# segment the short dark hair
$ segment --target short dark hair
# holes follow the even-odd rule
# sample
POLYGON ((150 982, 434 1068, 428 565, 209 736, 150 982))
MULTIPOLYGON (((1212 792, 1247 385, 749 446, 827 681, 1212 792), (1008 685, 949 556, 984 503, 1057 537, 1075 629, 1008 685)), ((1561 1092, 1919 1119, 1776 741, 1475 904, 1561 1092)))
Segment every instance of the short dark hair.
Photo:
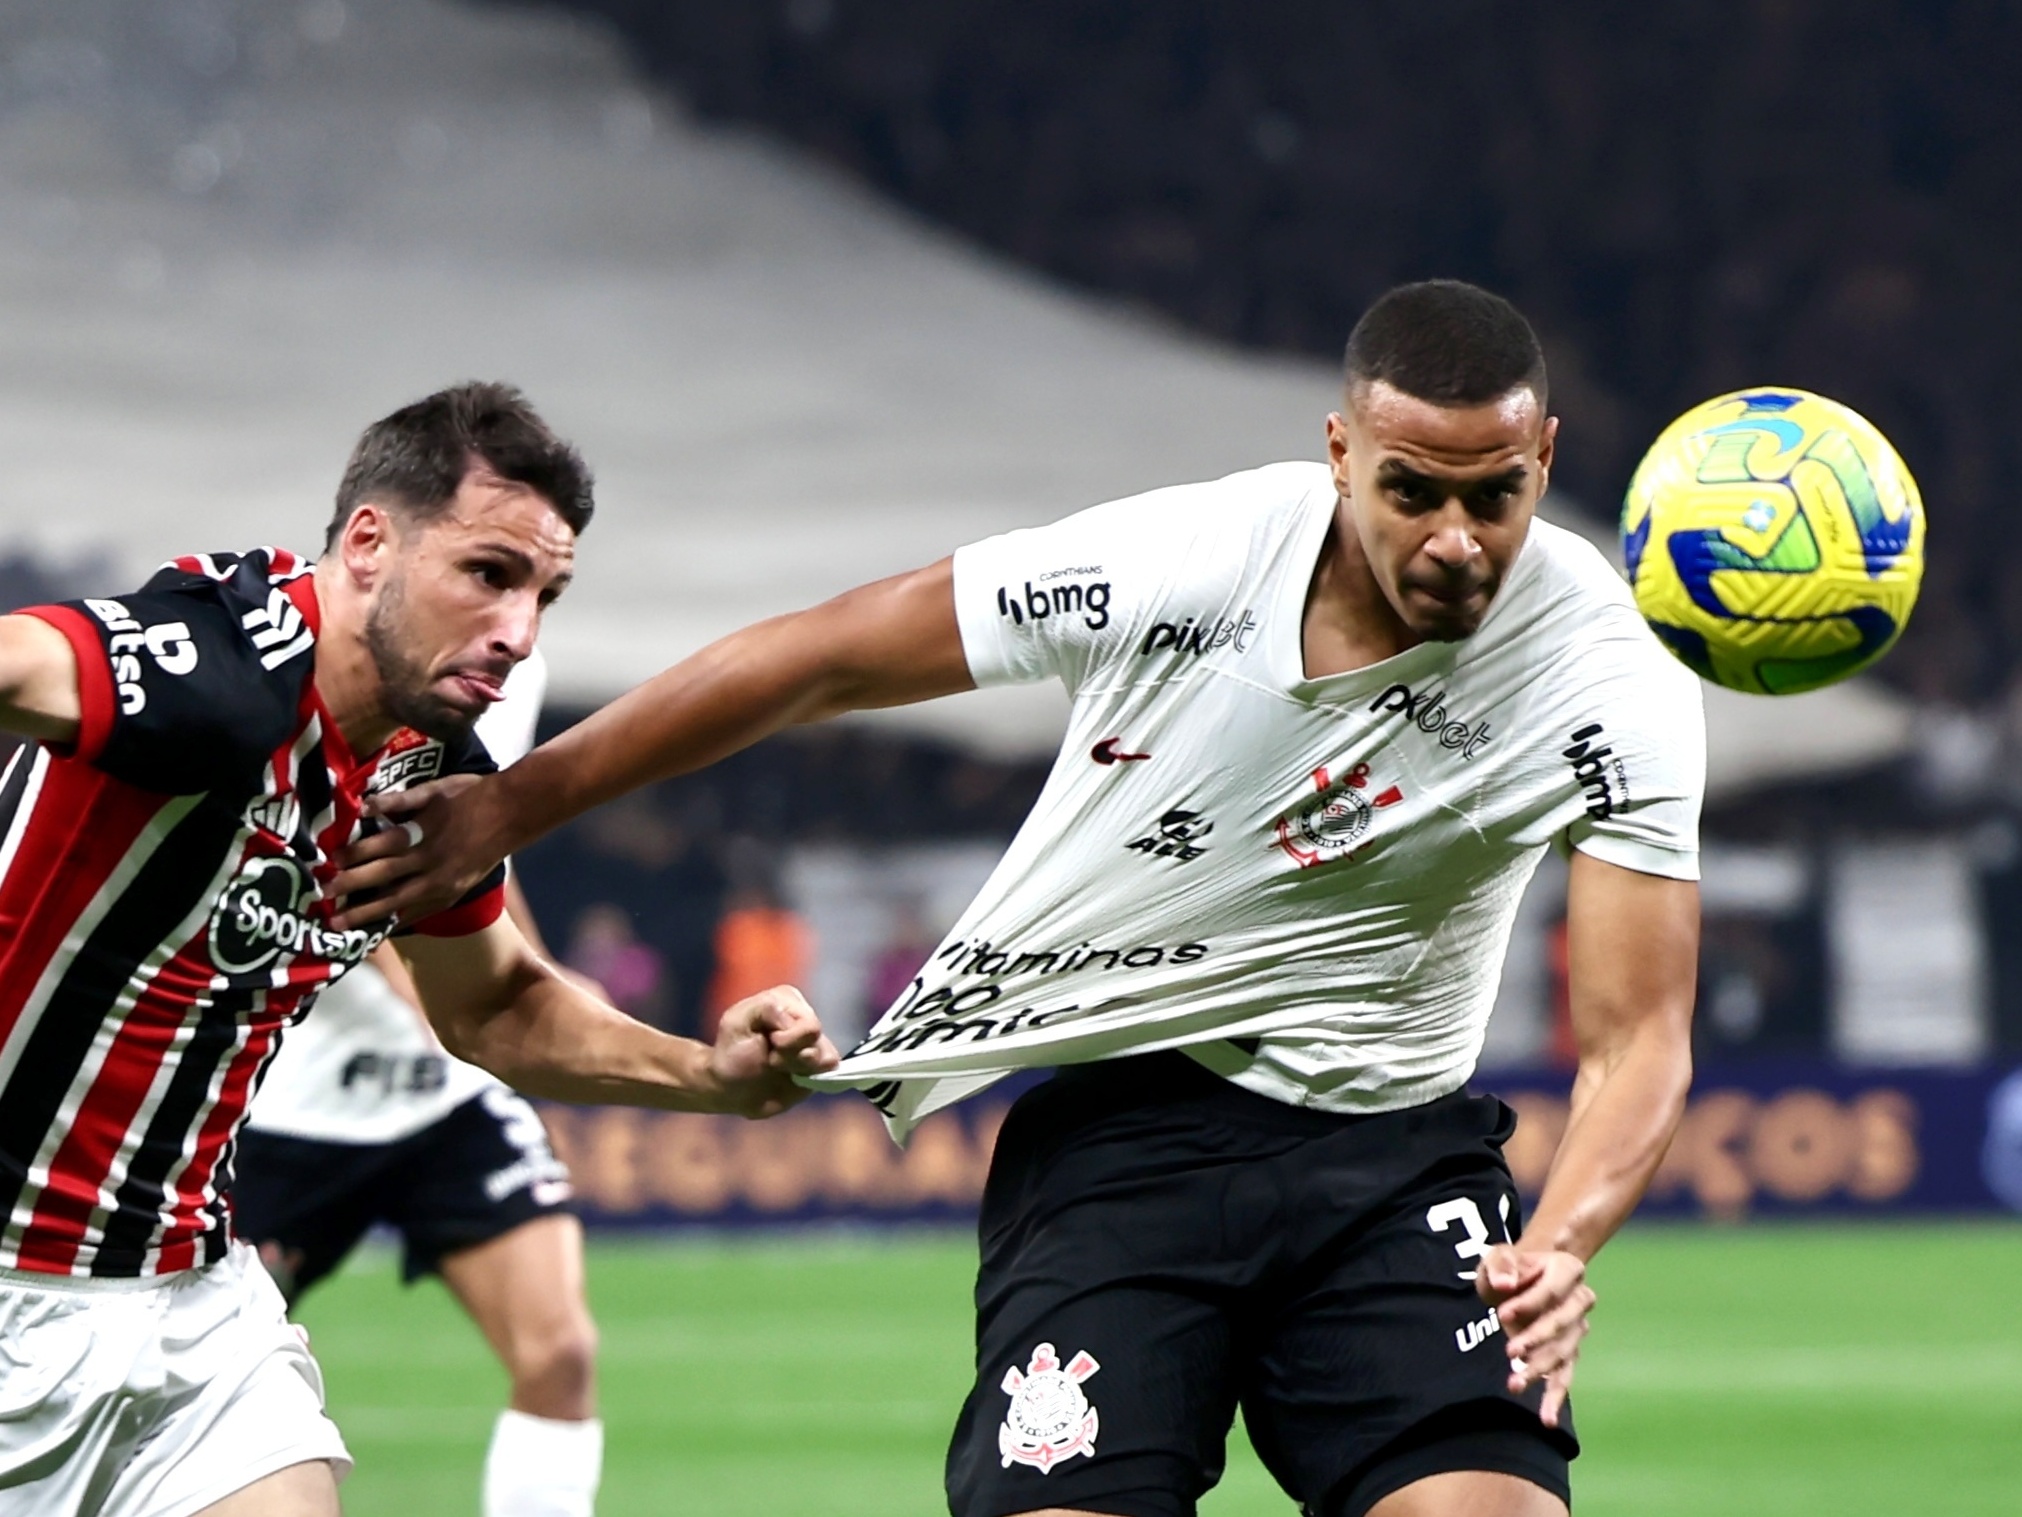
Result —
POLYGON ((1544 352, 1530 324, 1508 300, 1463 281, 1441 279, 1397 286, 1380 297, 1357 321, 1346 347, 1346 374, 1351 387, 1381 381, 1408 395, 1442 406, 1483 405, 1523 386, 1532 390, 1542 408, 1548 400, 1544 352))
POLYGON ((554 433, 517 388, 503 383, 471 381, 451 386, 397 410, 366 428, 352 454, 337 491, 335 512, 326 534, 325 552, 332 549, 358 505, 371 501, 423 522, 445 512, 470 468, 481 464, 504 479, 525 486, 546 500, 577 534, 583 531, 594 513, 593 474, 577 450, 554 433))

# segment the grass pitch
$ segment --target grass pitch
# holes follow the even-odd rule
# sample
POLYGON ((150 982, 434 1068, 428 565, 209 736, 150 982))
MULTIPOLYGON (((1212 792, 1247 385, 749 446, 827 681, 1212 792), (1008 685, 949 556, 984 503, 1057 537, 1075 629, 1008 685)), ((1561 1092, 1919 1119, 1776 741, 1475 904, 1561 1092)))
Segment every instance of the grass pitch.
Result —
MULTIPOLYGON (((2022 1272, 2022 1224, 1886 1226, 1639 1227, 1616 1239, 1594 1269, 1601 1302, 1576 1391, 1587 1453, 1574 1468, 1580 1517, 1765 1517, 2014 1514, 2022 1499, 2022 1320, 2012 1303, 2022 1272)), ((902 1236, 594 1245, 589 1279, 601 1329, 608 1454, 600 1517, 941 1517, 940 1459, 951 1418, 968 1381, 970 1245, 965 1238, 902 1236)), ((302 1313, 328 1377, 331 1408, 359 1462, 344 1491, 349 1517, 475 1513, 482 1455, 504 1379, 439 1284, 401 1290, 388 1254, 372 1252, 309 1297, 302 1313)), ((1226 1480, 1202 1505, 1203 1517, 1288 1517, 1292 1511, 1236 1433, 1226 1480)))

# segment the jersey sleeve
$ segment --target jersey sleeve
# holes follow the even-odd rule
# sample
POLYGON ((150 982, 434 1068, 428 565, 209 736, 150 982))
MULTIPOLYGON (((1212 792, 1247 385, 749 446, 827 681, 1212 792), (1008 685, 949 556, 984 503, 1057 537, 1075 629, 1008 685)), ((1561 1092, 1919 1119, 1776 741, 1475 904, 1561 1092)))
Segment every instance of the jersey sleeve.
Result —
POLYGON ((1571 728, 1561 756, 1585 806, 1563 832, 1563 844, 1603 861, 1638 872, 1681 880, 1699 879, 1699 826, 1706 772, 1703 702, 1697 678, 1661 654, 1667 667, 1651 666, 1640 679, 1620 678, 1596 689, 1584 719, 1571 728))
POLYGON ((958 622, 970 673, 980 687, 1060 678, 1072 693, 1100 664, 1121 656, 1137 636, 1146 612, 1170 589, 1167 581, 1190 536, 1167 518, 1182 507, 1188 487, 1178 487, 1098 505, 1043 527, 1017 530, 968 545, 954 554, 954 587, 958 622))
POLYGON ((314 641, 303 627, 299 638, 257 644, 232 596, 214 580, 168 570, 137 593, 27 608, 24 612, 54 626, 69 641, 78 665, 82 724, 70 755, 126 783, 162 793, 191 794, 239 781, 259 770, 291 732, 314 641))

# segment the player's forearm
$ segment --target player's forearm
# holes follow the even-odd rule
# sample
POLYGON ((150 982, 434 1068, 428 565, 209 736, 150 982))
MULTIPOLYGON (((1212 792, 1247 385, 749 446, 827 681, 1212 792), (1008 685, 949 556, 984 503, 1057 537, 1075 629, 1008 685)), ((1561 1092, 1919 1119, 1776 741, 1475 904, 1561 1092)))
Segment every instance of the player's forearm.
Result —
POLYGON ((1526 1247, 1562 1250, 1590 1259, 1629 1216, 1645 1192, 1672 1139, 1684 1110, 1691 1074, 1689 1039, 1678 1027, 1651 1020, 1618 1047, 1583 1058, 1574 1091, 1571 1118, 1522 1241, 1526 1247))
POLYGON ((570 818, 643 785, 696 770, 790 726, 827 719, 845 712, 907 704, 973 688, 955 615, 949 560, 859 588, 814 608, 761 622, 720 640, 650 680, 527 756, 493 783, 499 855, 518 850, 570 818))
POLYGON ((791 725, 830 713, 832 676, 795 617, 782 617, 747 628, 706 648, 636 688, 526 756, 495 781, 503 834, 498 840, 502 852, 516 852, 566 820, 644 785, 701 768, 791 725))
POLYGON ((529 1095, 580 1104, 621 1104, 669 1110, 708 1111, 722 1109, 721 1090, 709 1071, 709 1049, 700 1043, 664 1034, 599 1002, 551 973, 527 975, 505 1007, 487 1014, 474 1008, 436 1021, 448 1050, 529 1095))

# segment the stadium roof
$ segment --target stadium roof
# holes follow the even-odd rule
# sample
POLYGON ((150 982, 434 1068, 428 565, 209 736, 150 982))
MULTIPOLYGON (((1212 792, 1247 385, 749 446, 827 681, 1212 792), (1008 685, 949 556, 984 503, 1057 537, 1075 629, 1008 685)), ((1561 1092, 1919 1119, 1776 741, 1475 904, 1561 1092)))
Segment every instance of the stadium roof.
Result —
MULTIPOLYGON (((587 450, 600 475, 600 516, 584 539, 579 580, 545 635, 560 699, 600 701, 737 625, 939 556, 962 542, 1124 493, 1288 457, 1317 457, 1336 382, 1327 366, 1242 353, 1040 281, 895 212, 821 167, 748 135, 699 127, 638 80, 609 36, 558 16, 409 0, 247 0, 227 23, 196 7, 172 35, 145 0, 73 0, 64 6, 0 5, 0 51, 15 61, 0 107, 0 424, 2 543, 60 557, 107 553, 128 580, 172 552, 273 542, 315 547, 338 470, 358 428, 397 403, 458 377, 512 378, 587 450)), ((1714 766, 1720 784, 1864 762, 1902 746, 1908 720, 1886 693, 1852 688, 1781 703, 1715 698, 1714 766)), ((1003 752, 1050 748, 1063 704, 1051 690, 978 694, 891 716, 1003 752)))

